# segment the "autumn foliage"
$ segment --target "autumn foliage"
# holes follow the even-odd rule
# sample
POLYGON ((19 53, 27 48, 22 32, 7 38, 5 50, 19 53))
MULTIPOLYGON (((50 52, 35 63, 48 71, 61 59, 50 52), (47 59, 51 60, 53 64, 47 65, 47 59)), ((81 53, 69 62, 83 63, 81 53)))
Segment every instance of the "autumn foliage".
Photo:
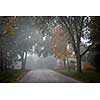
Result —
POLYGON ((9 34, 10 35, 15 35, 14 29, 13 26, 14 26, 16 21, 16 17, 14 17, 16 16, 12 17, 9 19, 8 20, 9 17, 4 17, 3 19, 5 23, 5 32, 9 34))
POLYGON ((91 71, 97 69, 95 67, 90 65, 87 65, 83 67, 83 70, 86 71, 91 71))
POLYGON ((63 60, 64 59, 66 59, 64 58, 69 56, 71 52, 67 49, 66 42, 66 34, 62 26, 58 25, 60 26, 55 27, 52 31, 52 37, 51 48, 53 53, 54 53, 56 57, 63 60))

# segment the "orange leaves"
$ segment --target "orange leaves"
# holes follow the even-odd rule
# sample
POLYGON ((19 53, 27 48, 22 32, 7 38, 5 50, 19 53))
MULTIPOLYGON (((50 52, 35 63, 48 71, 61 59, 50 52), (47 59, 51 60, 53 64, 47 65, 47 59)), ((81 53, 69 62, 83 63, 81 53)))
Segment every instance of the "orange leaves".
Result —
POLYGON ((52 32, 52 39, 51 44, 51 48, 56 57, 60 59, 65 59, 66 56, 67 58, 70 54, 70 52, 67 47, 66 42, 66 33, 64 31, 63 27, 59 25, 60 26, 55 27, 52 32))
POLYGON ((87 65, 83 67, 83 70, 86 71, 91 71, 97 69, 95 67, 90 65, 87 65))

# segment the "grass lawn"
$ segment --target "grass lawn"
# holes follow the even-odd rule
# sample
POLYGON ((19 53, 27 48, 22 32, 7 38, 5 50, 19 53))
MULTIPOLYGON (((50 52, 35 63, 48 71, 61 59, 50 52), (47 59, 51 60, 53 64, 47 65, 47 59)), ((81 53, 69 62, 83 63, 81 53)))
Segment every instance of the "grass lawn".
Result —
POLYGON ((71 77, 84 83, 100 83, 100 73, 94 72, 93 71, 89 72, 85 72, 81 73, 73 71, 69 72, 68 72, 65 70, 56 70, 59 72, 67 76, 71 77))
POLYGON ((9 69, 7 70, 6 70, 2 72, 0 72, 0 83, 14 83, 19 79, 26 73, 29 71, 27 70, 13 70, 9 69))

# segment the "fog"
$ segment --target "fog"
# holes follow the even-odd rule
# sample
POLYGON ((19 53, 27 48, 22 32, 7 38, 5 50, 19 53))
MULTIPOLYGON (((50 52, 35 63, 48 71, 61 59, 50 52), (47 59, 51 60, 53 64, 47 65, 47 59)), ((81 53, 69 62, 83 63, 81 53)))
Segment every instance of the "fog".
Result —
MULTIPOLYGON (((30 70, 39 69, 55 69, 57 66, 57 59, 55 57, 51 56, 45 57, 45 58, 41 56, 42 57, 38 57, 38 56, 34 54, 32 55, 28 55, 26 63, 26 69, 32 69, 30 70)), ((20 69, 21 67, 21 63, 18 63, 16 69, 20 69)))

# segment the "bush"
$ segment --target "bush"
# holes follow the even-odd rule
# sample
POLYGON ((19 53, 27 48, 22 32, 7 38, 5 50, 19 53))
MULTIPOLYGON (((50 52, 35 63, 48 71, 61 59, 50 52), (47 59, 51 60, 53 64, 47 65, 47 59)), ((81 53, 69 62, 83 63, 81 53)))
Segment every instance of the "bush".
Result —
POLYGON ((83 70, 86 71, 93 71, 97 69, 95 67, 90 65, 85 65, 87 66, 83 66, 83 70))

